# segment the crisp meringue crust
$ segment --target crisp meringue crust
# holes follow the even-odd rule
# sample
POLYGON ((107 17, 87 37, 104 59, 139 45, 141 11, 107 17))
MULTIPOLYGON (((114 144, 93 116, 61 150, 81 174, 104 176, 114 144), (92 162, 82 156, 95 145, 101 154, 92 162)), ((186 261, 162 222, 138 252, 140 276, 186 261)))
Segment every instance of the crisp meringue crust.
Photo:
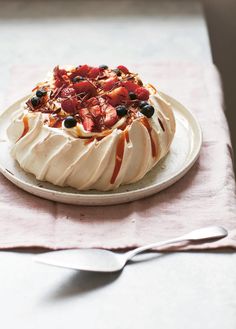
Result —
POLYGON ((150 103, 155 107, 155 112, 151 119, 141 115, 123 130, 119 128, 119 124, 114 127, 104 137, 100 139, 93 135, 76 137, 73 129, 52 128, 45 124, 45 114, 38 112, 30 112, 24 113, 24 107, 20 109, 7 130, 8 137, 12 144, 12 155, 24 170, 36 176, 38 180, 47 181, 55 185, 64 186, 70 186, 80 190, 96 189, 106 191, 118 188, 120 185, 133 183, 138 181, 149 171, 168 153, 175 131, 175 121, 171 106, 160 94, 150 95, 150 103))

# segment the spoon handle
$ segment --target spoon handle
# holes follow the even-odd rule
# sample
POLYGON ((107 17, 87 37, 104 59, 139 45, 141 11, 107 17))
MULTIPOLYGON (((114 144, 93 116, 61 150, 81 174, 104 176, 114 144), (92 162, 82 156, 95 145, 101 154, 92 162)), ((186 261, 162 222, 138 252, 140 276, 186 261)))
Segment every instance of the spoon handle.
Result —
POLYGON ((160 247, 166 245, 173 244, 186 241, 200 241, 198 240, 220 239, 224 237, 228 234, 227 230, 222 227, 218 226, 213 226, 211 227, 207 227, 196 230, 193 231, 179 237, 159 242, 150 244, 148 245, 142 246, 127 252, 125 255, 127 258, 127 260, 129 260, 134 257, 134 256, 147 250, 160 247))
POLYGON ((161 247, 165 245, 173 244, 176 243, 185 241, 189 240, 185 237, 187 236, 182 236, 184 237, 175 238, 163 241, 156 243, 154 243, 140 247, 139 247, 127 252, 125 255, 127 256, 127 260, 129 260, 138 254, 151 249, 161 247))

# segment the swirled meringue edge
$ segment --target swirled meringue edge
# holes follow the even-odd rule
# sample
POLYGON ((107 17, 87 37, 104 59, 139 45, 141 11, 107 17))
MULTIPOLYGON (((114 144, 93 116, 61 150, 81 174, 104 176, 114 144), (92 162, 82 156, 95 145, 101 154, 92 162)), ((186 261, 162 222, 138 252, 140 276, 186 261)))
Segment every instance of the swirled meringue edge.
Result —
POLYGON ((80 190, 85 190, 94 189, 104 191, 115 189, 121 185, 133 183, 143 178, 144 175, 153 168, 158 161, 166 155, 169 150, 175 131, 175 121, 171 106, 167 101, 158 94, 150 96, 150 103, 155 107, 155 112, 152 118, 141 117, 134 120, 124 131, 119 129, 119 125, 113 128, 110 134, 99 140, 94 139, 89 141, 85 139, 75 137, 75 135, 66 129, 51 128, 44 124, 44 114, 38 112, 25 114, 22 106, 8 128, 7 133, 9 139, 12 143, 12 155, 17 161, 22 169, 27 172, 32 173, 39 181, 47 181, 55 185, 62 186, 70 186, 80 190), (27 130, 24 124, 24 118, 27 114, 28 126, 27 130))

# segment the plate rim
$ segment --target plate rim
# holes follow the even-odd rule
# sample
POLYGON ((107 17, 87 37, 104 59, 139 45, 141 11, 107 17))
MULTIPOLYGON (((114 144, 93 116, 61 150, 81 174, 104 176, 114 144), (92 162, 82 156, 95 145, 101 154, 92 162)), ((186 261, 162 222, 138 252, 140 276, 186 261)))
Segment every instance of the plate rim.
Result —
MULTIPOLYGON (((182 112, 189 123, 190 121, 188 117, 191 117, 191 127, 195 126, 194 135, 198 137, 194 140, 198 141, 194 148, 193 153, 184 166, 181 166, 180 169, 167 179, 152 185, 129 191, 125 191, 114 194, 113 190, 104 192, 99 190, 99 194, 83 194, 78 189, 78 193, 63 191, 57 191, 35 185, 21 179, 16 176, 7 169, 3 167, 0 161, 0 172, 15 185, 20 188, 29 193, 42 198, 59 202, 71 204, 96 206, 101 205, 112 205, 126 203, 147 197, 161 191, 174 184, 188 172, 194 164, 198 158, 201 150, 203 140, 202 129, 195 115, 187 108, 173 97, 163 92, 158 91, 159 94, 176 106, 181 109, 181 114, 182 112), (65 199, 62 202, 59 198, 65 199), (113 200, 118 198, 122 200, 113 200)), ((29 96, 27 95, 17 100, 5 109, 0 115, 0 123, 3 119, 5 114, 19 103, 24 101, 29 96)))

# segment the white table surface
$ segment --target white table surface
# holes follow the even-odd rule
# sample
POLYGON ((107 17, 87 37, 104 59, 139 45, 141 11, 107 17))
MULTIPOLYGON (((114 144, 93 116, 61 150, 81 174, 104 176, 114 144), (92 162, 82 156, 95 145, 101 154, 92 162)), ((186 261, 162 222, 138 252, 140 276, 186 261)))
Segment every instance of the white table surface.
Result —
MULTIPOLYGON (((180 253, 157 255, 148 261, 134 263, 126 267, 122 273, 105 275, 55 268, 37 264, 32 261, 33 252, 1 251, 0 256, 0 327, 6 329, 63 329, 68 328, 103 329, 185 329, 232 329, 236 328, 236 254, 228 252, 214 253, 180 253)), ((206 26, 201 8, 197 3, 169 3, 126 1, 113 3, 105 1, 61 2, 24 2, 9 1, 0 3, 0 66, 1 70, 0 87, 2 97, 12 64, 39 64, 53 65, 57 63, 116 63, 149 62, 170 59, 181 59, 201 61, 207 63, 212 62, 206 26)))

